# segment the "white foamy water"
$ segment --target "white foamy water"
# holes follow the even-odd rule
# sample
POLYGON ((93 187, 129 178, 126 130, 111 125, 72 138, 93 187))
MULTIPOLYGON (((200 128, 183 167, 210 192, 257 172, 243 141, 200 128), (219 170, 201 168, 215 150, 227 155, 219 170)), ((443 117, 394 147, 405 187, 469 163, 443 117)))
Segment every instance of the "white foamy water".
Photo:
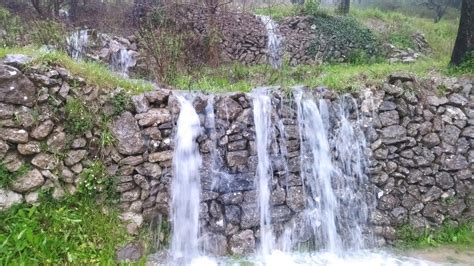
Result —
POLYGON ((199 257, 198 241, 199 233, 199 216, 200 190, 200 179, 199 170, 201 166, 201 160, 196 139, 201 133, 200 120, 191 102, 181 96, 177 96, 181 106, 179 117, 177 123, 177 130, 175 138, 176 145, 174 150, 173 163, 174 176, 172 186, 171 221, 172 223, 171 264, 180 265, 187 265, 199 257))
POLYGON ((134 66, 136 64, 136 60, 132 57, 131 52, 124 48, 122 48, 117 52, 111 55, 111 66, 112 70, 124 77, 128 77, 129 69, 129 68, 134 66))
POLYGON ((260 250, 261 254, 265 256, 269 254, 273 248, 274 239, 271 222, 270 203, 271 187, 272 173, 268 149, 271 136, 272 127, 271 122, 271 112, 272 108, 271 104, 271 100, 265 89, 255 90, 253 97, 253 111, 256 135, 256 143, 258 160, 257 171, 257 182, 258 204, 260 212, 260 237, 261 241, 260 250))
POLYGON ((88 31, 86 30, 79 30, 74 32, 73 31, 72 35, 67 38, 68 50, 72 58, 76 60, 84 58, 84 57, 86 53, 88 42, 88 31))
POLYGON ((268 54, 267 52, 268 62, 272 67, 276 69, 282 66, 282 38, 277 32, 277 23, 270 18, 272 17, 261 15, 256 16, 261 20, 265 27, 267 35, 267 46, 268 54))

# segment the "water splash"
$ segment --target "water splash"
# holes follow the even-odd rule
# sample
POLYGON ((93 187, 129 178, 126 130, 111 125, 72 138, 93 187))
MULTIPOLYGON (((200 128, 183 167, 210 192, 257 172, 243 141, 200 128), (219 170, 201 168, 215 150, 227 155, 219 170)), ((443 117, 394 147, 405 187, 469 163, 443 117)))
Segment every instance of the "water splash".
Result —
POLYGON ((72 35, 67 38, 68 51, 72 58, 76 60, 82 59, 85 57, 87 50, 89 36, 88 35, 88 30, 79 30, 74 32, 73 31, 72 35))
POLYGON ((268 149, 271 137, 271 112, 272 108, 271 104, 271 100, 265 89, 259 89, 254 92, 253 97, 253 111, 256 135, 256 142, 258 162, 257 169, 257 179, 258 185, 257 189, 258 193, 258 203, 260 214, 260 252, 263 257, 268 256, 273 249, 274 237, 272 232, 270 206, 271 185, 272 177, 272 173, 268 149))
POLYGON ((201 133, 200 119, 191 102, 186 99, 182 96, 177 96, 181 105, 181 109, 177 124, 177 130, 175 138, 176 145, 173 158, 174 176, 172 186, 172 202, 171 206, 172 232, 171 255, 174 264, 188 264, 199 256, 198 246, 199 222, 200 184, 199 170, 201 166, 201 158, 196 140, 201 133))
POLYGON ((267 46, 268 54, 267 52, 268 59, 268 63, 275 69, 281 68, 282 62, 282 37, 277 32, 277 23, 270 18, 272 17, 261 15, 256 16, 261 20, 265 27, 267 35, 267 46))
POLYGON ((135 66, 136 62, 131 53, 131 52, 124 48, 120 48, 116 53, 112 54, 111 59, 111 66, 112 70, 118 73, 123 77, 128 77, 129 69, 130 68, 134 66, 135 66))

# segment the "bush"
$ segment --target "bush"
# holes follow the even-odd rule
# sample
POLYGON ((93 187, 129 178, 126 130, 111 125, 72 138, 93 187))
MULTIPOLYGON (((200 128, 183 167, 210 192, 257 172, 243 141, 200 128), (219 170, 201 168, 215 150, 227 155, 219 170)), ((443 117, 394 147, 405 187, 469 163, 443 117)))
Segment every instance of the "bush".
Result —
POLYGON ((40 20, 33 22, 32 27, 33 29, 31 35, 31 40, 34 44, 39 45, 49 45, 61 49, 65 47, 66 37, 65 39, 66 32, 60 23, 53 20, 40 20))
POLYGON ((20 204, 0 213, 0 265, 113 265, 116 245, 125 242, 128 237, 115 211, 101 212, 102 207, 98 205, 93 201, 71 197, 60 200, 54 200, 48 192, 41 196, 39 205, 20 204))
POLYGON ((303 13, 306 15, 310 15, 315 16, 319 14, 320 12, 319 8, 320 6, 320 0, 307 0, 305 1, 304 2, 303 13))
POLYGON ((86 131, 91 130, 94 124, 93 116, 88 108, 84 103, 77 99, 69 99, 66 104, 65 108, 66 116, 65 126, 67 131, 75 135, 80 135, 85 133, 86 131))
POLYGON ((11 15, 9 11, 5 9, 0 7, 0 47, 11 47, 17 45, 23 33, 23 28, 20 20, 17 16, 11 15))
MULTIPOLYGON (((317 31, 325 36, 332 37, 328 40, 330 41, 329 45, 336 47, 346 47, 351 44, 358 50, 362 51, 369 57, 377 57, 380 53, 380 42, 370 30, 362 26, 354 19, 347 17, 336 17, 321 13, 311 16, 311 21, 317 31)), ((308 49, 308 53, 313 56, 315 56, 319 50, 320 44, 318 38, 315 38, 308 49)))

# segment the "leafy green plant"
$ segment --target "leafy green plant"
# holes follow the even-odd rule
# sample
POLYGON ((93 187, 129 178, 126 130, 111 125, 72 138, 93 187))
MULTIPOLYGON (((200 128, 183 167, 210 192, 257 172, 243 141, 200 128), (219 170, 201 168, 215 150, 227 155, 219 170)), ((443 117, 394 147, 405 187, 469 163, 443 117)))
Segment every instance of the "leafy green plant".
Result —
POLYGON ((94 199, 99 196, 103 196, 107 200, 113 200, 116 195, 114 188, 113 178, 108 175, 106 166, 100 161, 94 161, 89 167, 83 170, 80 177, 81 178, 78 191, 80 195, 82 195, 86 198, 94 199))
MULTIPOLYGON (((315 26, 315 30, 321 33, 325 36, 330 36, 328 45, 335 47, 344 47, 350 44, 352 44, 356 50, 363 51, 369 57, 377 56, 381 53, 380 46, 380 42, 370 30, 364 27, 354 19, 349 17, 343 17, 333 16, 322 13, 318 13, 311 16, 311 23, 315 26)), ((320 48, 321 44, 319 38, 315 38, 307 49, 307 53, 315 57, 320 48)), ((323 55, 328 58, 322 58, 324 61, 331 60, 329 53, 328 55, 323 55)))
POLYGON ((73 134, 78 135, 83 134, 92 128, 94 124, 92 115, 85 103, 84 103, 78 99, 69 99, 66 103, 65 107, 66 117, 65 126, 66 124, 66 130, 73 134))
POLYGON ((115 209, 111 209, 106 212, 101 211, 102 207, 93 201, 73 196, 54 201, 50 193, 41 193, 40 204, 34 206, 26 204, 17 205, 4 212, 0 212, 0 265, 114 265, 115 248, 117 244, 124 243, 128 237, 115 209))
POLYGON ((22 35, 24 30, 20 20, 17 16, 12 15, 9 11, 1 7, 0 8, 0 47, 9 47, 17 45, 22 35))
POLYGON ((110 130, 109 126, 108 126, 110 122, 110 117, 103 115, 100 120, 100 147, 103 148, 107 147, 114 144, 116 140, 111 131, 110 130))
POLYGON ((124 91, 120 91, 120 92, 112 96, 111 101, 112 104, 114 108, 114 115, 118 115, 122 113, 129 108, 130 108, 131 104, 131 97, 124 91))

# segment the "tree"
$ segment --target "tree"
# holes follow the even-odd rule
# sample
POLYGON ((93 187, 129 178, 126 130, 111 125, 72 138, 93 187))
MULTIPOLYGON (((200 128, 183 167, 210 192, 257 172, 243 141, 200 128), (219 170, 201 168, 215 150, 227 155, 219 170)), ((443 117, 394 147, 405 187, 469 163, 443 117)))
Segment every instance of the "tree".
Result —
POLYGON ((450 4, 454 0, 423 0, 420 5, 425 5, 429 9, 434 10, 435 14, 434 21, 435 23, 439 22, 446 12, 447 9, 450 4))
POLYGON ((349 13, 350 5, 350 0, 340 0, 340 1, 339 5, 338 10, 340 14, 347 15, 349 13))
POLYGON ((451 62, 452 65, 458 65, 463 62, 466 56, 474 53, 474 1, 470 0, 462 0, 460 23, 456 40, 452 55, 451 62))

